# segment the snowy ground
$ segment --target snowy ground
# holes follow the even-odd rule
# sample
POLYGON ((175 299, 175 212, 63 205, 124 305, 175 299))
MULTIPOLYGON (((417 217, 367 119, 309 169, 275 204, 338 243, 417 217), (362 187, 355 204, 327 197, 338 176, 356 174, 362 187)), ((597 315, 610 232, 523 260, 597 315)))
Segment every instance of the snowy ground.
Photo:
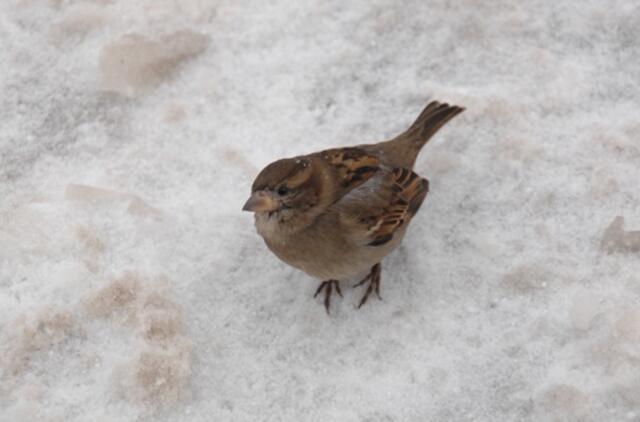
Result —
POLYGON ((640 7, 637 1, 370 1, 2 0, 0 14, 0 421, 449 421, 603 421, 640 420, 640 232, 640 151, 640 7), (424 149, 415 169, 431 180, 431 191, 401 248, 383 263, 382 300, 354 309, 362 291, 349 289, 328 318, 314 293, 316 282, 274 259, 255 232, 251 215, 240 211, 256 172, 271 160, 334 146, 381 140, 404 129, 431 98, 468 107, 424 149))

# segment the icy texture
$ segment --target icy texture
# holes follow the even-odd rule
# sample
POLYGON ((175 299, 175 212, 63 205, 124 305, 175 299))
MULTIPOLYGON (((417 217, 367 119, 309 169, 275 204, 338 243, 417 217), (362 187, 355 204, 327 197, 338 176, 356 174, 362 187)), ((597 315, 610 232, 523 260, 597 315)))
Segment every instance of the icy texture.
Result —
POLYGON ((640 419, 640 255, 636 236, 640 226, 640 42, 640 7, 636 0, 536 1, 375 1, 35 0, 0 1, 0 407, 0 421, 300 421, 616 421, 640 419), (355 309, 362 290, 343 286, 344 299, 335 299, 330 317, 312 296, 316 282, 274 259, 254 230, 252 216, 240 211, 256 172, 275 159, 330 147, 384 139, 403 130, 432 98, 465 106, 468 110, 448 124, 417 160, 416 171, 431 180, 431 190, 402 247, 383 263, 382 299, 355 309))
POLYGON ((150 40, 139 34, 128 34, 106 46, 102 50, 100 60, 100 68, 105 88, 129 96, 146 91, 158 85, 169 77, 175 70, 180 63, 202 53, 208 45, 209 41, 208 37, 190 31, 184 30, 160 37, 158 40, 150 40))
POLYGON ((608 253, 619 252, 640 252, 640 231, 626 231, 623 229, 624 223, 624 218, 620 216, 617 216, 605 231, 601 241, 601 248, 608 253))

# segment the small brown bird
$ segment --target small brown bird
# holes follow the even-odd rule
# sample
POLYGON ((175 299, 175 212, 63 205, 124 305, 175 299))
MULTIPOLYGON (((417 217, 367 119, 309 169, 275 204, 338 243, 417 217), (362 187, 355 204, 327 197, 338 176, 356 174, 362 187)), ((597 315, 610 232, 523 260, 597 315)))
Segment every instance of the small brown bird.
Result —
POLYGON ((260 172, 252 186, 252 194, 242 209, 254 212, 257 231, 264 239, 269 249, 284 262, 322 281, 313 297, 325 291, 324 305, 328 313, 333 287, 341 297, 340 282, 368 273, 356 286, 369 283, 358 307, 364 305, 373 291, 380 299, 381 260, 401 244, 409 223, 420 207, 428 191, 429 182, 412 171, 417 156, 423 146, 445 123, 465 109, 433 101, 429 104, 406 131, 393 139, 384 142, 325 150, 307 155, 283 159, 271 163, 260 172))

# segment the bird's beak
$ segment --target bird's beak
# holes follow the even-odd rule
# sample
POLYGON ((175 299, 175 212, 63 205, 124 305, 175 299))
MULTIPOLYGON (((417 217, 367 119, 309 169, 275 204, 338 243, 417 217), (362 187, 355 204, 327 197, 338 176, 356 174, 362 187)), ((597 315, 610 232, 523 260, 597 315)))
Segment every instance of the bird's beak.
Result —
POLYGON ((268 212, 275 211, 281 208, 280 201, 274 197, 274 195, 269 192, 263 191, 257 191, 252 194, 243 207, 243 211, 258 212, 268 212))

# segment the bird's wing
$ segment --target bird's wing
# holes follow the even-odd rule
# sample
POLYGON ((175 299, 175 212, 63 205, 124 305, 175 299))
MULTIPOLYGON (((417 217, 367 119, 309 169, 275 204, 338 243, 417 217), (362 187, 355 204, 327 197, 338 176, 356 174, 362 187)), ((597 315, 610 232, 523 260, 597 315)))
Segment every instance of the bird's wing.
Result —
POLYGON ((353 147, 340 148, 324 151, 320 153, 324 161, 330 166, 332 176, 335 181, 335 185, 333 195, 334 202, 341 199, 346 194, 369 180, 375 174, 380 170, 380 161, 377 156, 370 154, 359 148, 353 147))
POLYGON ((346 237, 358 244, 372 246, 382 245, 390 241, 398 230, 406 226, 419 209, 428 192, 428 181, 420 177, 409 169, 403 168, 387 169, 380 166, 376 175, 363 184, 346 195, 333 206, 344 229, 346 237))

